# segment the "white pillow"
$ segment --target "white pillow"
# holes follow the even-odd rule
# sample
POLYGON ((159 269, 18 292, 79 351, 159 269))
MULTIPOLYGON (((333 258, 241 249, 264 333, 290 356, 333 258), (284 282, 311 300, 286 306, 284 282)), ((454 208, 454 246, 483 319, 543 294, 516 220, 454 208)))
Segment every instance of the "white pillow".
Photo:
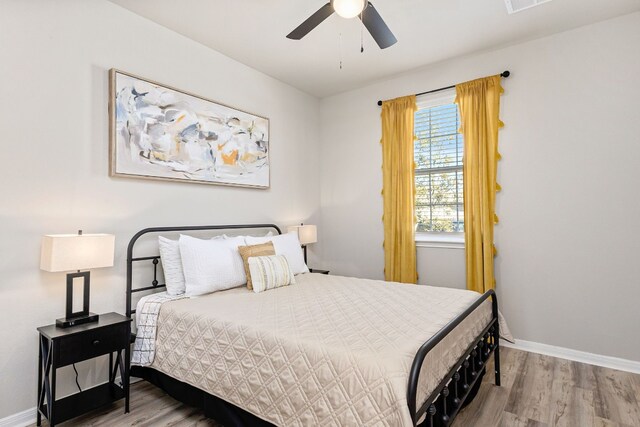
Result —
MULTIPOLYGON (((273 232, 271 230, 264 235, 259 237, 269 237, 273 236, 273 232)), ((250 236, 240 235, 242 236, 234 236, 236 237, 240 237, 244 240, 247 245, 249 243, 246 243, 246 238, 250 236)), ((222 236, 226 239, 233 238, 233 237, 228 236, 225 234, 222 236)))
POLYGON ((165 280, 167 294, 174 296, 184 294, 185 292, 185 282, 180 251, 179 241, 159 236, 158 239, 158 244, 165 280))
POLYGON ((248 260, 253 287, 253 291, 257 293, 291 284, 295 284, 295 279, 285 256, 279 255, 273 256, 265 256, 249 257, 248 260))
POLYGON ((239 237, 233 237, 225 239, 203 240, 184 235, 181 235, 179 240, 180 250, 185 281, 186 295, 191 296, 196 296, 241 286, 246 284, 246 276, 242 259, 238 251, 238 246, 244 245, 244 239, 239 237))
MULTIPOLYGON (((158 239, 158 244, 165 280, 167 294, 174 296, 180 295, 185 293, 185 282, 179 244, 178 240, 174 240, 159 236, 158 239)), ((214 236, 211 240, 221 239, 226 236, 214 236)))
POLYGON ((252 245, 264 243, 271 241, 273 244, 276 255, 282 255, 286 257, 292 272, 295 274, 306 273, 310 272, 304 261, 304 257, 300 242, 296 232, 292 232, 285 234, 268 237, 260 237, 246 236, 246 241, 247 245, 252 245))

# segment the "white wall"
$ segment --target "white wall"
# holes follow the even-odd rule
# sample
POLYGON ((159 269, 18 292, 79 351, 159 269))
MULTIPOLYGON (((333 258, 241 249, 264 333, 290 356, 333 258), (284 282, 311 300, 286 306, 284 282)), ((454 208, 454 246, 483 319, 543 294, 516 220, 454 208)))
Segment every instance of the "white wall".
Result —
MULTIPOLYGON (((498 198, 498 210, 496 275, 503 309, 517 338, 640 361, 640 340, 636 329, 640 321, 640 264, 634 260, 640 251, 638 218, 640 207, 633 188, 640 180, 640 116, 638 112, 640 61, 640 14, 635 14, 536 41, 443 63, 318 102, 309 96, 110 3, 99 0, 18 1, 0 0, 0 135, 2 170, 0 177, 0 397, 0 418, 36 405, 37 326, 50 323, 64 312, 64 275, 39 271, 40 235, 73 231, 108 232, 117 235, 115 268, 92 271, 92 309, 97 312, 124 311, 124 247, 133 233, 146 226, 215 223, 274 222, 285 225, 308 219, 320 224, 320 242, 310 248, 311 265, 330 268, 333 272, 381 279, 383 266, 379 112, 377 101, 511 69, 513 75, 505 84, 499 179, 504 189, 498 198), (115 67, 271 118, 272 188, 266 191, 236 188, 108 178, 107 69, 115 67)), ((419 248, 420 282, 456 287, 464 280, 462 250, 419 248)), ((81 364, 81 385, 88 385, 104 377, 104 365, 81 364)), ((75 390, 69 368, 61 370, 61 394, 75 390)))
MULTIPOLYGON (((39 271, 39 251, 41 234, 77 231, 114 233, 116 237, 115 268, 92 271, 91 307, 94 312, 124 311, 125 283, 125 246, 132 235, 144 226, 273 222, 284 226, 319 217, 319 167, 312 161, 302 163, 299 159, 316 159, 319 155, 319 102, 318 100, 106 1, 1 1, 0 6, 0 136, 2 168, 0 179, 0 368, 0 418, 36 406, 37 326, 48 324, 64 314, 65 275, 39 271), (262 190, 117 178, 108 177, 108 71, 111 66, 271 118, 272 169, 270 190, 262 190)), ((106 378, 102 365, 81 365, 81 385, 106 378)), ((75 390, 69 368, 60 371, 60 394, 75 390)))
MULTIPOLYGON (((640 13, 636 13, 546 38, 442 63, 322 100, 321 239, 319 245, 324 266, 338 274, 383 278, 380 123, 378 101, 511 70, 513 76, 504 82, 502 117, 507 126, 501 131, 499 181, 503 188, 497 199, 497 212, 502 221, 496 227, 496 273, 501 306, 516 338, 640 361, 640 309, 640 263, 636 259, 640 253, 640 201, 636 196, 640 175, 640 84, 640 13)), ((453 279, 464 280, 464 256, 461 250, 419 248, 418 255, 421 282, 454 286, 453 279)))
POLYGON ((440 247, 443 245, 427 243, 419 243, 417 249, 417 261, 418 283, 427 285, 447 287, 461 289, 466 289, 466 281, 465 254, 463 246, 447 247, 440 247))

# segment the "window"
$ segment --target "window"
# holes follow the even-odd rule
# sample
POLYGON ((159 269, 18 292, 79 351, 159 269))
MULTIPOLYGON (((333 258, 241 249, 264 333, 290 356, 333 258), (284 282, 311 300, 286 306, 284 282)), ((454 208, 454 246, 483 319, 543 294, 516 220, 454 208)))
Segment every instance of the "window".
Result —
POLYGON ((415 114, 415 129, 416 137, 414 152, 416 166, 415 177, 416 190, 415 209, 417 220, 417 233, 460 233, 464 231, 463 176, 462 166, 463 150, 463 137, 458 131, 460 124, 460 116, 457 106, 454 102, 455 92, 451 91, 418 100, 418 110, 415 114))

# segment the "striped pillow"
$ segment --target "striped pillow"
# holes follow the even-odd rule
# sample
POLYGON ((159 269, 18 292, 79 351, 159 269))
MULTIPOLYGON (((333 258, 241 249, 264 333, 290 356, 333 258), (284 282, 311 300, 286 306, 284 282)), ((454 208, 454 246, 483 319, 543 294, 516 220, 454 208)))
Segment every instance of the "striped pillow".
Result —
POLYGON ((257 293, 291 284, 295 284, 295 279, 285 256, 281 255, 274 255, 272 256, 261 256, 248 258, 249 267, 251 279, 253 286, 253 291, 257 293))

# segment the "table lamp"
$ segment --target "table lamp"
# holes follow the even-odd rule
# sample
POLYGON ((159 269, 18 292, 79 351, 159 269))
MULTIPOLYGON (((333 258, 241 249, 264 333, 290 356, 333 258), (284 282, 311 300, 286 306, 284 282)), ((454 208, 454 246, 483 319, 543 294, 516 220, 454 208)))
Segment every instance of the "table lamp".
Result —
POLYGON ((76 271, 67 274, 66 317, 57 319, 56 326, 63 328, 98 321, 98 315, 89 311, 90 287, 90 271, 79 271, 83 270, 114 266, 114 250, 115 236, 108 234, 82 234, 82 229, 76 234, 46 235, 42 237, 40 269, 51 272, 76 271), (83 310, 73 313, 73 282, 75 278, 83 278, 83 310))
POLYGON ((287 232, 296 232, 304 251, 304 260, 307 264, 307 244, 317 243, 317 227, 314 225, 307 225, 301 224, 298 226, 291 226, 287 227, 287 232))

